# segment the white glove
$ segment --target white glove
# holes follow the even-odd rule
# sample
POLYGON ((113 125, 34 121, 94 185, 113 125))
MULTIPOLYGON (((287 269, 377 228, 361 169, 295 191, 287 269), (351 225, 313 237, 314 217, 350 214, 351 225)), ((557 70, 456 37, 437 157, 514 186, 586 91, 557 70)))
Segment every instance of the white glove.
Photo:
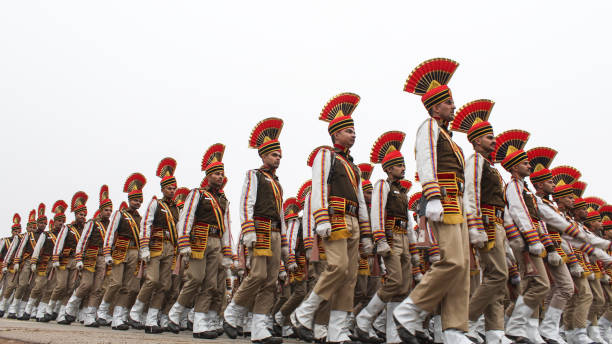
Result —
POLYGON ((413 266, 420 266, 421 264, 420 255, 418 254, 415 254, 411 255, 411 262, 413 266))
POLYGON ((4 273, 8 272, 8 268, 7 267, 3 267, 2 270, 3 274, 4 273))
POLYGON ((595 280, 595 274, 593 273, 591 273, 587 276, 588 280, 592 281, 595 280))
POLYGON ((222 261, 222 266, 227 269, 228 268, 232 265, 232 261, 233 262, 231 258, 226 256, 223 256, 222 261))
POLYGON ((149 247, 144 247, 140 249, 140 259, 146 263, 148 263, 150 260, 150 252, 149 247))
POLYGON ((578 232, 578 233, 575 238, 576 239, 583 242, 587 242, 588 238, 587 234, 581 229, 578 232))
POLYGON ((548 263, 552 266, 559 266, 563 262, 561 257, 558 253, 553 251, 554 252, 549 252, 547 255, 547 259, 548 263))
POLYGON ((251 264, 252 252, 251 254, 249 250, 249 255, 248 253, 246 257, 245 264, 246 268, 249 269, 251 268, 251 264))
POLYGON ((391 249, 387 242, 387 240, 383 238, 384 239, 380 239, 376 244, 377 252, 377 254, 383 257, 388 257, 391 253, 391 249))
POLYGON ((183 256, 188 256, 188 258, 191 254, 191 248, 189 246, 185 246, 185 247, 180 248, 179 253, 183 256))
POLYGON ((30 267, 32 272, 36 272, 36 264, 31 264, 30 267))
POLYGON ((519 253, 523 251, 525 247, 525 244, 523 239, 519 236, 509 241, 509 245, 512 249, 514 252, 518 252, 519 253))
POLYGON ((373 250, 373 248, 372 239, 368 237, 363 237, 365 238, 361 238, 362 250, 365 255, 371 255, 373 250))
POLYGON ((19 264, 15 263, 14 266, 14 271, 17 272, 18 272, 20 267, 19 264))
POLYGON ((440 255, 438 254, 433 254, 435 255, 430 255, 429 258, 430 263, 432 264, 440 260, 440 255))
POLYGON ((242 239, 242 243, 248 248, 251 248, 256 241, 257 239, 256 232, 254 231, 250 232, 249 232, 243 235, 242 239))
POLYGON ((488 238, 486 232, 479 230, 475 228, 470 228, 468 232, 469 234, 470 243, 475 247, 479 248, 483 248, 487 242, 488 238))
POLYGON ((583 268, 577 263, 576 263, 572 265, 571 265, 569 270, 571 275, 576 278, 580 278, 584 272, 583 268))
POLYGON ((510 283, 513 285, 519 285, 521 281, 520 275, 516 274, 517 275, 513 275, 510 279, 510 283))
POLYGON ((279 272, 279 279, 283 280, 284 281, 286 280, 287 276, 287 272, 284 270, 279 272))
POLYGON ((285 261, 288 259, 289 255, 289 250, 288 246, 281 246, 281 256, 284 262, 285 261))
POLYGON ((59 261, 55 261, 54 263, 53 261, 52 267, 55 268, 59 268, 60 264, 59 261))
POLYGON ((536 242, 535 244, 531 245, 529 245, 529 253, 535 256, 540 256, 541 254, 545 249, 542 243, 540 242, 536 242))
POLYGON ((423 274, 420 272, 419 272, 413 276, 413 277, 416 282, 420 282, 423 277, 423 274))
POLYGON ((605 282, 609 282, 610 280, 610 276, 608 274, 604 273, 601 280, 605 282))
POLYGON ((111 255, 106 255, 105 257, 105 261, 108 266, 111 266, 113 264, 113 260, 111 255))
POLYGON ((316 233, 323 239, 324 239, 330 236, 331 230, 331 223, 327 222, 325 222, 321 224, 316 226, 316 233))
POLYGON ((426 209, 425 214, 428 219, 435 222, 441 222, 443 219, 444 210, 441 202, 439 198, 434 198, 427 201, 426 209))
POLYGON ((305 258, 308 260, 310 260, 312 254, 312 250, 313 249, 309 248, 305 250, 305 258))
POLYGON ((244 271, 243 269, 239 269, 237 272, 238 277, 240 277, 240 278, 244 276, 244 271))
POLYGON ((81 261, 77 261, 76 266, 77 270, 81 271, 83 268, 83 262, 81 261))
POLYGON ((291 263, 287 265, 286 266, 286 267, 288 271, 293 273, 293 272, 297 271, 298 267, 298 265, 294 262, 291 263))

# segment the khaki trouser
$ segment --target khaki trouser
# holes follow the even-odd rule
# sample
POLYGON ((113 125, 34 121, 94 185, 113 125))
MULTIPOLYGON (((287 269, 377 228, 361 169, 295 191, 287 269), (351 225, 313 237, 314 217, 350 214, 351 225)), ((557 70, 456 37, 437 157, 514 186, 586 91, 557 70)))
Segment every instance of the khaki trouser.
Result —
POLYGON ((242 282, 233 299, 235 304, 248 308, 252 303, 253 307, 252 312, 255 314, 267 314, 271 310, 274 300, 274 294, 280 266, 281 254, 281 237, 279 232, 271 232, 271 244, 272 256, 251 256, 251 268, 247 276, 242 282))
POLYGON ((380 299, 384 302, 400 302, 407 297, 411 289, 412 281, 411 256, 409 250, 409 241, 407 235, 394 234, 391 240, 388 239, 392 247, 391 254, 383 258, 387 272, 385 283, 377 292, 380 299))
POLYGON ((188 267, 185 271, 186 280, 182 288, 178 297, 178 303, 185 307, 191 307, 195 302, 196 312, 207 312, 212 294, 216 288, 217 280, 218 266, 220 263, 220 255, 221 245, 219 237, 209 237, 204 255, 201 259, 190 258, 188 267))
POLYGON ((226 291, 227 286, 226 285, 227 272, 221 263, 223 254, 219 253, 219 259, 220 263, 218 265, 216 288, 211 296, 209 310, 218 312, 216 313, 221 315, 221 310, 223 307, 226 291))
POLYGON ((46 304, 48 304, 50 300, 53 290, 54 290, 57 283, 56 272, 53 272, 53 274, 49 280, 48 276, 49 277, 54 269, 51 262, 50 262, 47 269, 47 276, 44 278, 48 278, 46 286, 43 288, 42 295, 40 301, 46 304))
POLYGON ((106 265, 104 256, 100 255, 96 257, 95 271, 93 272, 83 269, 80 283, 76 290, 75 294, 79 299, 83 300, 87 298, 87 302, 82 304, 85 307, 97 307, 103 297, 102 288, 106 272, 106 265))
POLYGON ((327 261, 327 269, 322 272, 314 288, 314 292, 325 300, 329 301, 332 310, 351 312, 353 308, 354 289, 356 284, 358 271, 359 259, 359 247, 360 231, 357 218, 345 214, 346 225, 351 237, 346 239, 328 240, 327 239, 322 241, 325 250, 327 261))
POLYGON ((18 286, 18 271, 17 273, 13 272, 14 273, 6 272, 6 274, 3 291, 2 296, 4 298, 8 300, 18 286))
POLYGON ((599 279, 595 278, 594 280, 589 280, 589 284, 593 295, 593 299, 588 313, 588 319, 591 323, 592 326, 597 326, 599 317, 603 312, 605 304, 605 299, 603 289, 599 279))
POLYGON ((505 251, 505 231, 502 225, 495 223, 495 246, 489 250, 479 249, 480 265, 482 272, 482 281, 473 294, 469 304, 469 321, 476 321, 484 312, 485 320, 485 330, 504 330, 504 309, 503 305, 504 295, 503 290, 505 289, 508 276, 505 251))
POLYGON ((548 265, 549 271, 552 278, 551 285, 551 290, 548 297, 550 300, 548 305, 557 309, 564 309, 574 293, 574 284, 570 272, 565 263, 558 266, 554 266, 548 265))
POLYGON ((135 287, 137 292, 137 289, 139 280, 135 274, 139 266, 138 253, 138 249, 134 248, 128 248, 124 261, 118 264, 113 264, 109 279, 109 283, 103 298, 104 301, 110 304, 114 303, 117 306, 129 308, 130 299, 129 294, 133 292, 135 287))
POLYGON ((280 313, 284 316, 286 321, 288 321, 290 315, 300 304, 306 296, 306 279, 301 281, 296 281, 289 286, 284 289, 290 289, 290 295, 285 303, 280 308, 280 313))
POLYGON ((33 277, 34 281, 34 285, 30 293, 30 298, 36 300, 41 301, 45 291, 51 288, 48 285, 52 282, 47 278, 52 270, 52 265, 50 261, 46 269, 46 275, 44 276, 38 275, 37 271, 32 273, 36 276, 33 277))
POLYGON ((74 258, 70 257, 68 261, 64 270, 61 270, 57 267, 55 271, 56 279, 56 285, 54 289, 50 298, 51 301, 60 301, 64 305, 66 304, 74 289, 76 280, 75 279, 78 272, 76 268, 76 262, 74 258))
POLYGON ((164 240, 161 256, 152 257, 147 264, 144 272, 145 276, 145 281, 140 290, 137 297, 138 300, 145 304, 149 304, 149 307, 155 309, 160 309, 165 298, 165 294, 169 291, 172 282, 171 277, 173 259, 175 251, 175 247, 170 241, 164 240))
POLYGON ((550 290, 550 283, 547 274, 545 264, 542 258, 531 255, 529 255, 531 261, 538 275, 533 276, 526 276, 527 268, 527 263, 523 254, 523 252, 518 252, 517 250, 513 250, 514 255, 518 263, 521 280, 521 294, 526 305, 528 306, 536 312, 547 296, 550 290))
MULTIPOLYGON (((161 312, 164 314, 168 314, 169 311, 174 304, 177 300, 183 285, 183 278, 185 269, 184 264, 181 264, 179 269, 178 274, 171 274, 172 283, 170 291, 166 294, 166 298, 161 312)), ((181 258, 177 256, 176 260, 180 260, 181 258)))
POLYGON ((322 272, 326 269, 327 265, 327 260, 322 260, 318 261, 308 262, 308 270, 307 289, 308 293, 313 290, 322 272))
POLYGON ((572 277, 576 289, 575 293, 570 300, 564 312, 563 320, 566 331, 578 328, 586 328, 587 324, 587 316, 593 297, 588 281, 586 277, 576 278, 572 277))
POLYGON ((603 317, 604 317, 608 320, 612 320, 612 288, 610 285, 610 283, 602 280, 601 282, 605 297, 606 296, 607 301, 604 307, 604 312, 603 317))
POLYGON ((440 248, 440 260, 432 264, 429 270, 418 285, 413 290, 410 297, 415 305, 424 310, 434 314, 441 307, 442 326, 444 330, 449 329, 468 330, 469 290, 470 286, 469 277, 469 241, 466 221, 459 224, 447 224, 429 221, 430 228, 434 233, 440 248))
POLYGON ((32 273, 30 266, 30 258, 21 263, 18 278, 18 283, 17 287, 15 291, 15 298, 20 300, 25 298, 27 291, 30 286, 30 277, 32 273))
MULTIPOLYGON (((327 301, 323 301, 319 306, 315 312, 314 323, 318 325, 327 325, 329 321, 330 311, 330 303, 327 301)), ((318 281, 323 271, 327 270, 327 260, 321 260, 312 265, 314 274, 313 275, 314 279, 307 282, 307 285, 312 285, 310 292, 314 291, 314 287, 318 281)), ((311 271, 309 269, 309 277, 311 271)))

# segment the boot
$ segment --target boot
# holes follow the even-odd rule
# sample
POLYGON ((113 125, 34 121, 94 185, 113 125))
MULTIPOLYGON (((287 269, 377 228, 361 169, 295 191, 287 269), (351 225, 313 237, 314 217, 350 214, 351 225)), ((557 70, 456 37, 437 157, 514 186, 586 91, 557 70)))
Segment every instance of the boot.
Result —
POLYGON ((602 336, 606 342, 608 344, 612 343, 612 323, 606 318, 602 316, 599 320, 599 324, 601 328, 601 332, 602 336))
POLYGON ((58 324, 65 325, 70 325, 71 322, 66 319, 66 306, 62 305, 60 308, 58 315, 57 322, 58 324))
POLYGON ((96 320, 96 307, 91 306, 86 308, 85 307, 85 311, 84 326, 89 327, 98 327, 100 326, 96 320))
POLYGON ((113 320, 112 318, 111 328, 114 330, 119 330, 124 331, 129 329, 129 325, 125 323, 122 319, 123 314, 124 310, 124 307, 120 306, 115 306, 113 314, 113 320))
POLYGON ((66 321, 67 319, 70 323, 71 322, 75 321, 77 312, 81 302, 81 298, 79 298, 73 293, 68 302, 66 306, 66 321))
MULTIPOLYGON (((393 327, 395 328, 395 324, 393 322, 393 317, 387 317, 387 309, 389 309, 390 303, 388 303, 386 308, 379 314, 375 320, 372 325, 373 330, 378 338, 382 339, 384 342, 386 339, 386 332, 388 325, 388 321, 390 320, 393 327)), ((394 301, 393 309, 395 309, 399 303, 394 301)), ((391 314, 393 313, 388 313, 391 314)))
POLYGON ((142 318, 142 314, 145 304, 139 300, 137 298, 134 304, 130 310, 127 321, 128 325, 135 329, 142 329, 142 324, 141 326, 142 318))
POLYGON ((606 343, 601 334, 601 331, 600 326, 591 324, 587 329, 587 334, 590 339, 594 342, 599 343, 606 343))
POLYGON ((478 323, 478 321, 469 321, 469 330, 467 334, 466 333, 467 337, 475 343, 481 344, 485 342, 479 334, 477 329, 478 323))
POLYGON ((559 327, 561 317, 563 310, 549 306, 539 327, 539 332, 542 338, 546 341, 555 341, 560 344, 568 344, 562 338, 559 333, 560 332, 559 327))
POLYGON ((223 328, 225 332, 231 339, 235 339, 237 336, 237 327, 243 324, 239 319, 248 311, 245 307, 235 304, 233 300, 230 304, 228 304, 224 312, 224 319, 223 328))
POLYGON ((426 313, 415 305, 410 297, 408 297, 396 307, 392 315, 397 328, 398 333, 403 342, 410 344, 418 344, 420 340, 427 341, 428 339, 424 332, 423 326, 424 316, 426 313))
POLYGON ((168 328, 167 328, 170 321, 169 322, 169 318, 167 314, 161 314, 160 319, 160 326, 164 331, 168 331, 168 328))
MULTIPOLYGON (((17 314, 17 318, 23 320, 23 319, 25 312, 26 307, 28 302, 24 300, 21 300, 18 305, 17 314)), ((29 317, 28 318, 29 320, 29 317)))
POLYGON ((145 331, 145 333, 154 334, 158 334, 163 332, 162 328, 158 325, 158 323, 157 318, 159 313, 159 309, 151 308, 149 308, 147 314, 145 323, 144 327, 145 331))
POLYGON ((533 343, 538 344, 546 344, 546 341, 540 336, 538 328, 539 326, 539 319, 537 318, 529 318, 528 321, 528 327, 527 329, 528 337, 533 343))
POLYGON ((461 331, 454 329, 448 329, 443 331, 446 343, 461 344, 472 344, 473 342, 461 331))
POLYGON ((109 313, 110 304, 104 301, 102 301, 99 306, 97 310, 97 323, 101 326, 109 326, 111 325, 112 317, 110 320, 109 313))
POLYGON ((348 317, 348 312, 335 310, 330 311, 330 317, 328 326, 327 341, 335 343, 342 342, 347 342, 352 341, 348 335, 344 330, 346 322, 346 318, 348 317))
POLYGON ((42 320, 41 318, 41 322, 47 322, 51 321, 52 317, 53 311, 56 301, 52 300, 51 299, 47 305, 46 304, 46 309, 44 310, 44 314, 42 320))
POLYGON ((576 328, 578 329, 574 329, 572 337, 573 342, 578 344, 587 343, 595 343, 588 337, 586 328, 576 328))
POLYGON ((15 319, 17 318, 17 314, 18 308, 20 301, 19 299, 13 298, 13 300, 10 305, 8 309, 8 314, 7 318, 10 319, 15 319))
POLYGON ((355 320, 356 324, 355 328, 355 332, 359 340, 363 342, 374 343, 378 342, 376 338, 372 338, 369 334, 372 330, 372 324, 376 316, 386 307, 386 303, 381 300, 376 292, 368 304, 360 311, 355 320))
POLYGON ((34 315, 37 313, 33 312, 34 304, 38 301, 30 297, 25 307, 24 316, 23 314, 22 320, 26 320, 26 321, 30 319, 30 315, 34 315))
POLYGON ((177 334, 180 332, 180 321, 182 314, 186 311, 186 307, 183 306, 177 301, 172 307, 168 314, 169 320, 168 326, 167 327, 169 331, 174 333, 177 334))
POLYGON ((320 304, 325 300, 319 296, 313 291, 312 291, 306 300, 305 299, 290 317, 294 331, 298 337, 305 341, 310 342, 313 340, 313 333, 312 329, 313 325, 315 312, 320 304))
POLYGON ((44 317, 46 308, 47 308, 47 304, 42 302, 40 302, 37 308, 37 311, 36 316, 37 322, 41 322, 44 317))
POLYGON ((444 334, 442 328, 441 316, 440 315, 436 315, 432 317, 433 325, 433 342, 436 343, 444 343, 444 334))
POLYGON ((269 344, 282 343, 282 338, 277 337, 273 337, 268 330, 266 325, 267 319, 267 314, 262 314, 254 313, 252 317, 252 322, 251 341, 254 343, 265 343, 269 344))
POLYGON ((505 333, 509 338, 517 341, 523 338, 529 338, 528 335, 527 330, 529 326, 528 319, 530 319, 533 312, 533 309, 532 309, 524 303, 523 296, 518 296, 514 309, 511 316, 506 325, 506 329, 505 333))
MULTIPOLYGON (((386 317, 386 323, 384 337, 377 336, 377 338, 388 343, 393 343, 393 344, 402 342, 392 317, 386 317)), ((400 303, 398 302, 389 302, 386 306, 386 314, 393 314, 394 311, 400 303)))
POLYGON ((485 332, 485 336, 486 344, 512 344, 512 341, 505 336, 503 330, 490 330, 485 332))

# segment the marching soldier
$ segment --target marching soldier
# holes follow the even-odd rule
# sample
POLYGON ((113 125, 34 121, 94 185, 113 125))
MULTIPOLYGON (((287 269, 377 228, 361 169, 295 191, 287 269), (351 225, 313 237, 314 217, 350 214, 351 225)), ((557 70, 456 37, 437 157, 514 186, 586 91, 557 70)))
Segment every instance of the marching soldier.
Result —
MULTIPOLYGON (((18 278, 18 285, 15 291, 13 302, 16 308, 16 317, 21 320, 26 320, 24 315, 30 288, 30 278, 32 274, 31 267, 31 257, 38 238, 44 230, 47 224, 47 219, 44 214, 45 206, 41 203, 38 208, 38 220, 36 217, 36 210, 31 210, 28 222, 27 233, 22 239, 14 257, 14 270, 19 273, 18 278)), ((9 311, 9 319, 11 315, 9 311)), ((29 313, 27 317, 29 321, 29 313)))
POLYGON ((145 273, 145 281, 140 290, 136 300, 130 311, 128 322, 132 327, 136 328, 140 326, 142 313, 145 306, 149 305, 145 323, 145 333, 159 333, 163 331, 159 325, 157 320, 159 312, 163 305, 165 297, 171 286, 171 273, 177 245, 177 237, 176 224, 179 214, 177 206, 173 199, 177 188, 174 172, 176 168, 176 161, 172 158, 164 158, 158 165, 156 175, 161 178, 161 190, 164 198, 159 199, 154 196, 148 206, 140 225, 140 257, 146 264, 145 273))
POLYGON ((85 314, 84 325, 88 327, 98 327, 99 325, 96 320, 96 310, 102 298, 102 287, 106 274, 106 265, 104 259, 103 248, 103 244, 110 217, 112 213, 112 202, 109 197, 109 190, 107 185, 103 185, 100 190, 99 197, 99 201, 98 216, 94 216, 93 220, 88 221, 78 243, 75 256, 76 262, 76 268, 82 273, 80 283, 75 292, 71 297, 66 308, 67 317, 70 321, 74 321, 77 310, 85 298, 87 298, 86 303, 82 305, 85 309, 85 314))
MULTIPOLYGON (((67 302, 75 287, 78 272, 75 258, 77 245, 80 239, 86 220, 87 211, 86 204, 88 196, 85 192, 79 191, 73 195, 71 202, 71 210, 75 215, 75 221, 70 224, 63 226, 59 233, 54 247, 52 259, 55 270, 56 285, 51 296, 49 304, 55 314, 55 309, 59 306, 58 324, 68 325, 75 319, 67 318, 65 310, 67 302)), ((47 312, 45 317, 47 321, 52 318, 52 314, 47 312)))
POLYGON ((417 173, 423 190, 421 204, 424 208, 429 229, 438 242, 440 260, 433 263, 428 272, 405 300, 394 310, 393 315, 398 323, 398 331, 402 339, 409 343, 416 343, 417 339, 423 337, 423 315, 441 309, 442 328, 447 343, 471 343, 463 333, 468 330, 469 280, 469 240, 466 220, 462 208, 462 198, 464 179, 464 157, 461 149, 451 138, 448 125, 454 118, 455 107, 451 92, 447 84, 458 66, 457 62, 442 58, 425 61, 414 70, 406 81, 404 91, 419 95, 430 116, 418 129, 415 143, 417 173))
POLYGON ((97 312, 99 322, 104 326, 108 321, 108 313, 111 303, 115 303, 111 327, 115 330, 129 330, 129 325, 125 322, 130 305, 130 294, 138 291, 139 281, 137 277, 139 266, 139 252, 140 244, 139 237, 141 217, 138 211, 143 201, 142 189, 146 183, 146 179, 141 173, 134 173, 127 178, 123 190, 128 196, 128 207, 115 212, 112 218, 105 236, 103 250, 106 264, 112 267, 109 283, 97 312))
POLYGON ((313 290, 308 297, 291 316, 291 321, 298 336, 304 340, 309 341, 313 339, 313 325, 315 313, 323 301, 329 302, 330 308, 327 336, 327 342, 346 342, 350 340, 345 324, 353 307, 354 290, 357 279, 359 259, 359 245, 361 241, 364 255, 372 252, 372 235, 366 206, 361 186, 360 172, 350 155, 350 149, 354 144, 356 136, 352 114, 360 99, 358 95, 350 93, 343 93, 331 99, 323 109, 319 119, 328 123, 328 132, 334 145, 333 149, 322 147, 315 155, 312 168, 312 177, 311 206, 316 228, 317 235, 321 237, 328 264, 327 269, 322 272, 313 290))
MULTIPOLYGON (((401 182, 405 174, 405 162, 400 150, 405 137, 404 132, 390 131, 380 136, 375 143, 370 154, 370 162, 375 163, 380 163, 388 177, 384 180, 377 181, 374 187, 370 217, 373 234, 377 249, 377 254, 383 257, 384 262, 387 272, 384 285, 381 286, 365 308, 361 310, 356 319, 356 332, 361 341, 370 342, 376 340, 369 335, 373 332, 372 324, 378 314, 386 307, 387 314, 392 314, 397 305, 408 296, 412 283, 412 271, 411 262, 418 266, 420 257, 417 253, 412 257, 411 250, 416 241, 409 214, 407 191, 401 182)), ((391 326, 386 329, 386 343, 400 343, 401 341, 392 322, 387 323, 391 326)))
POLYGON ((39 313, 40 317, 37 316, 37 320, 41 320, 47 307, 47 303, 41 298, 45 292, 50 295, 47 291, 53 285, 53 281, 48 278, 52 270, 51 258, 53 254, 53 250, 60 230, 65 223, 66 217, 64 213, 68 206, 63 200, 58 200, 53 204, 52 211, 55 215, 49 225, 50 231, 42 233, 38 239, 31 258, 31 270, 35 275, 34 286, 31 292, 24 316, 26 319, 30 314, 34 315, 31 310, 38 304, 39 313))
MULTIPOLYGON (((248 253, 247 259, 250 263, 250 271, 235 293, 231 303, 225 308, 223 329, 230 338, 236 338, 237 328, 240 324, 240 320, 252 305, 252 329, 244 328, 245 332, 251 330, 251 342, 272 344, 282 342, 281 338, 273 337, 266 327, 267 316, 273 306, 274 292, 280 268, 281 255, 284 260, 288 259, 288 247, 285 239, 286 231, 282 208, 283 192, 276 173, 282 156, 280 143, 278 139, 282 129, 283 121, 277 118, 267 118, 256 125, 249 139, 249 147, 257 150, 264 164, 258 169, 249 170, 246 175, 240 203, 240 215, 242 231, 242 242, 248 253)), ((288 270, 293 271, 297 266, 292 263, 288 270)))
MULTIPOLYGON (((12 268, 14 267, 13 262, 14 255, 21 239, 26 234, 20 234, 21 228, 21 218, 19 214, 15 213, 13 217, 13 223, 11 227, 12 236, 9 240, 9 244, 3 257, 2 268, 3 283, 2 294, 2 300, 0 300, 0 318, 4 316, 10 298, 17 286, 17 278, 14 276, 19 273, 12 268)), ((5 237, 5 246, 8 240, 5 237)))

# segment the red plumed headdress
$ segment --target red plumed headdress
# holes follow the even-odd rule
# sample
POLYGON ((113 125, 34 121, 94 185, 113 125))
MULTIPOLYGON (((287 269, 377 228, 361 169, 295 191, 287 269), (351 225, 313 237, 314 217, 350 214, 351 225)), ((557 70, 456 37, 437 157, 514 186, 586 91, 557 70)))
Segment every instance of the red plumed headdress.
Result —
POLYGON ((282 130, 283 124, 283 119, 271 117, 261 121, 256 125, 251 134, 249 140, 249 148, 258 149, 259 157, 273 151, 281 151, 280 143, 278 139, 282 130))
POLYGON ((83 211, 87 214, 87 210, 86 205, 88 199, 88 195, 85 192, 81 191, 77 191, 73 196, 71 202, 71 212, 76 213, 83 211))
MULTIPOLYGON (((581 177, 581 173, 576 169, 572 167, 568 166, 560 166, 552 169, 551 173, 553 181, 556 185, 553 196, 555 198, 559 198, 571 195, 574 193, 572 184, 576 181, 581 177)), ((576 207, 576 201, 574 205, 576 207)))
POLYGON ((293 218, 297 218, 300 208, 298 201, 295 197, 289 197, 283 204, 283 208, 285 221, 293 218))
POLYGON ((165 157, 167 158, 162 159, 158 165, 156 172, 156 176, 162 178, 160 184, 162 188, 168 185, 176 185, 177 183, 174 174, 177 164, 176 160, 170 157, 165 157))
POLYGON ((590 196, 592 197, 587 197, 583 199, 587 205, 587 208, 597 211, 607 203, 602 199, 598 197, 596 197, 590 196))
POLYGON ((21 218, 19 214, 17 213, 15 213, 12 221, 13 223, 11 227, 12 230, 19 229, 20 231, 21 227, 21 218))
POLYGON ((28 221, 28 223, 26 224, 30 225, 34 224, 34 226, 37 222, 36 215, 36 210, 34 209, 32 209, 29 214, 28 221))
POLYGON ((553 160, 557 154, 557 151, 551 148, 545 147, 536 147, 526 152, 531 166, 532 172, 530 176, 531 183, 535 183, 547 180, 553 178, 549 168, 553 160))
POLYGON ((420 192, 418 192, 409 197, 408 207, 411 211, 416 212, 417 212, 418 201, 419 201, 422 195, 422 193, 420 192))
POLYGON ((57 200, 53 205, 51 211, 55 214, 54 216, 54 220, 58 221, 63 219, 65 221, 66 219, 65 212, 68 208, 68 206, 66 202, 62 200, 57 200))
POLYGON ((412 182, 408 180, 404 179, 402 179, 401 181, 400 179, 400 184, 402 187, 405 193, 406 193, 410 190, 412 186, 412 182))
POLYGON ((400 150, 405 138, 405 133, 398 131, 390 131, 383 134, 377 139, 372 148, 370 156, 370 161, 373 163, 382 163, 383 170, 396 165, 404 164, 405 162, 400 150))
POLYGON ((575 181, 575 182, 571 184, 572 189, 573 193, 576 198, 580 198, 583 197, 585 189, 586 189, 587 185, 587 183, 583 181, 575 181))
POLYGON ((360 101, 360 97, 358 95, 351 93, 342 93, 337 95, 327 102, 322 111, 319 117, 319 119, 328 123, 328 133, 331 135, 344 129, 354 127, 354 122, 351 116, 354 110, 360 101))
POLYGON ((138 198, 142 199, 143 195, 142 190, 146 183, 146 178, 140 173, 134 173, 129 176, 124 184, 123 192, 128 193, 128 199, 134 199, 138 198))
POLYGON ((523 149, 530 135, 528 132, 521 130, 509 130, 498 135, 496 139, 496 148, 492 155, 494 162, 500 162, 505 169, 509 171, 514 166, 523 161, 528 159, 527 155, 523 149))
POLYGON ((112 210, 112 201, 110 200, 109 191, 109 187, 106 185, 102 185, 100 189, 99 196, 99 209, 102 209, 107 207, 111 207, 112 210))
POLYGON ((413 70, 409 76, 404 86, 404 91, 418 95, 420 95, 425 108, 429 110, 433 106, 443 102, 452 97, 451 92, 447 85, 459 64, 452 60, 445 58, 433 58, 422 63, 413 70))
POLYGON ((43 219, 46 223, 47 219, 47 218, 45 214, 46 207, 45 207, 44 203, 40 203, 38 207, 38 221, 43 221, 43 219))
POLYGON ((461 107, 456 113, 455 117, 450 126, 451 130, 466 133, 469 141, 471 142, 478 138, 489 134, 493 135, 493 129, 488 120, 491 111, 495 103, 492 100, 482 99, 470 102, 461 107))
POLYGON ((202 159, 201 170, 206 172, 206 175, 219 171, 224 171, 224 165, 222 161, 225 149, 225 144, 217 143, 210 146, 206 151, 202 159))
POLYGON ((303 208, 306 196, 311 192, 312 188, 312 180, 308 180, 302 184, 297 193, 297 199, 301 209, 303 208))
POLYGON ((181 187, 176 190, 174 197, 174 201, 176 202, 177 206, 182 207, 182 206, 184 203, 186 198, 190 191, 189 189, 185 187, 181 187))

